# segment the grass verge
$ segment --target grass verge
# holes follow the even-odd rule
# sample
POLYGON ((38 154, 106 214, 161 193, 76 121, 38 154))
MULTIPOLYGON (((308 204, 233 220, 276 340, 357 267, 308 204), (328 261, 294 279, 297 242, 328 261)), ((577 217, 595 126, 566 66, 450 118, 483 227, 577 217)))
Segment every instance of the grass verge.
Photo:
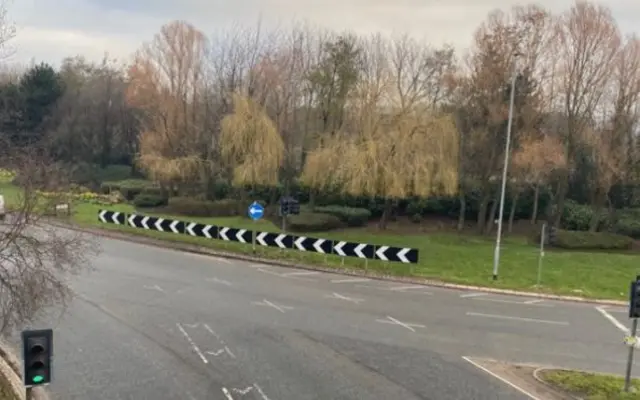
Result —
MULTIPOLYGON (((418 248, 420 255, 419 264, 412 265, 371 260, 367 261, 293 250, 282 250, 257 246, 256 256, 340 268, 366 269, 377 273, 396 276, 410 276, 461 284, 604 299, 626 300, 629 281, 640 272, 640 254, 631 254, 571 251, 547 251, 542 262, 541 285, 537 286, 539 252, 536 246, 529 244, 526 239, 518 237, 507 237, 503 239, 499 279, 494 282, 491 277, 495 238, 453 234, 399 235, 363 229, 348 229, 340 231, 308 234, 308 236, 381 245, 418 248)), ((71 221, 81 226, 114 230, 174 242, 184 242, 229 252, 252 254, 252 245, 179 235, 100 223, 97 217, 98 211, 105 208, 128 213, 136 212, 131 205, 125 204, 109 207, 88 203, 77 203, 72 206, 73 214, 71 221)), ((255 222, 245 218, 192 218, 148 213, 152 215, 257 231, 280 232, 279 228, 264 220, 255 222)), ((13 197, 16 188, 0 184, 0 193, 7 192, 13 197)))
MULTIPOLYGON (((545 370, 540 373, 538 377, 554 387, 577 397, 587 400, 640 400, 640 392, 635 392, 625 393, 622 391, 624 386, 624 378, 617 376, 596 374, 577 371, 559 370, 545 370)), ((632 387, 640 390, 640 379, 632 379, 632 387)))

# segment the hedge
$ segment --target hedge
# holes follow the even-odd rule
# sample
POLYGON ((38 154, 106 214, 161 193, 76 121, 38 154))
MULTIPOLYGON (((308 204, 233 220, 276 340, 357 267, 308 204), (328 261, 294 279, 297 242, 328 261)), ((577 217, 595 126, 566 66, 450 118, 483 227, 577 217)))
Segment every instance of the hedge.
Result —
POLYGON ((575 250, 630 250, 633 244, 633 239, 627 236, 617 234, 602 232, 568 231, 570 230, 557 230, 556 239, 553 243, 549 243, 552 247, 575 250))
POLYGON ((158 186, 152 182, 139 179, 127 179, 129 180, 115 181, 108 181, 101 184, 100 190, 104 193, 109 193, 113 191, 120 191, 127 201, 133 201, 136 196, 144 192, 160 195, 160 190, 158 186))
POLYGON ((371 217, 372 213, 368 209, 364 208, 346 207, 338 205, 329 205, 331 206, 316 207, 312 210, 316 213, 333 215, 339 219, 349 227, 361 227, 366 225, 371 217))
POLYGON ((152 193, 146 193, 144 192, 137 195, 134 199, 133 203, 136 208, 151 208, 163 206, 167 206, 167 199, 160 195, 152 193))
POLYGON ((214 201, 201 200, 188 197, 175 197, 169 199, 168 205, 166 208, 167 213, 195 217, 221 217, 234 216, 238 215, 239 203, 237 200, 229 199, 214 201))
POLYGON ((302 213, 298 215, 291 215, 287 217, 287 230, 293 232, 318 232, 344 228, 345 224, 337 217, 333 215, 313 212, 314 213, 302 213))

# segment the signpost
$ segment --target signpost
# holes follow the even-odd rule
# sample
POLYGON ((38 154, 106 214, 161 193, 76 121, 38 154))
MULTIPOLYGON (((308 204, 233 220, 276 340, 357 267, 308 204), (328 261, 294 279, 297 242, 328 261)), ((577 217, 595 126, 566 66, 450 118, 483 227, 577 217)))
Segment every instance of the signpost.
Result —
POLYGON ((543 223, 541 231, 540 244, 540 248, 538 262, 537 280, 536 287, 540 287, 541 284, 542 266, 544 254, 544 246, 547 239, 547 224, 543 223))
POLYGON ((633 319, 632 324, 632 328, 629 337, 634 339, 628 341, 632 344, 629 347, 629 351, 626 369, 624 389, 625 392, 629 392, 630 388, 631 376, 633 361, 638 324, 638 319, 640 316, 640 275, 635 278, 637 279, 631 282, 630 289, 629 312, 629 318, 633 319))
MULTIPOLYGON (((264 216, 264 207, 260 204, 255 201, 249 206, 248 211, 248 215, 254 222, 260 219, 264 216)), ((256 251, 256 234, 252 235, 252 239, 253 253, 257 252, 256 251)))

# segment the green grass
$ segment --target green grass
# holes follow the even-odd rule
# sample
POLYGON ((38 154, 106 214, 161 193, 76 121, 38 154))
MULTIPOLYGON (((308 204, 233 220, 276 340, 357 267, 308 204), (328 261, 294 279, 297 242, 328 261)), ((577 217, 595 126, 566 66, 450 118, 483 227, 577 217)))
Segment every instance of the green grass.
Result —
MULTIPOLYGON (((421 260, 415 265, 370 260, 366 262, 356 258, 343 258, 333 255, 324 255, 293 250, 282 250, 257 246, 257 255, 270 258, 309 263, 338 268, 343 267, 363 269, 396 276, 413 276, 440 280, 455 283, 580 296, 591 298, 626 299, 629 283, 640 271, 640 255, 636 254, 568 251, 547 251, 543 260, 541 287, 536 287, 538 260, 539 253, 537 247, 520 238, 508 237, 504 239, 501 256, 499 280, 495 282, 491 279, 494 245, 494 238, 465 235, 441 234, 417 235, 397 235, 368 231, 364 229, 349 229, 344 231, 311 233, 307 236, 393 246, 418 248, 421 260)), ((73 205, 73 222, 82 225, 125 232, 169 241, 190 243, 224 251, 252 254, 252 245, 158 232, 100 223, 97 217, 98 211, 106 207, 94 204, 81 203, 73 205)), ((263 220, 255 222, 245 218, 191 218, 178 216, 162 215, 166 217, 229 227, 272 232, 280 232, 279 228, 270 222, 263 220)), ((121 204, 107 209, 129 213, 136 212, 131 205, 121 204)), ((0 184, 0 192, 16 190, 0 184)))
MULTIPOLYGON (((558 370, 547 370, 541 372, 540 378, 554 386, 571 394, 589 400, 640 400, 640 392, 632 393, 623 393, 624 382, 624 378, 616 376, 595 374, 576 371, 558 370)), ((640 390, 640 380, 633 378, 631 386, 640 390)))

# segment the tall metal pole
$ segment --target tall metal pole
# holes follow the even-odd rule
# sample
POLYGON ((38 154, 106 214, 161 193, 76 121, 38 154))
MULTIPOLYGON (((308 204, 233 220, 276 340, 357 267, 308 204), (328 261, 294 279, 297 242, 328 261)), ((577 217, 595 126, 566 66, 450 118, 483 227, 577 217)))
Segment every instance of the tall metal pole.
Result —
MULTIPOLYGON (((627 362, 624 387, 624 392, 629 392, 631 384, 631 375, 633 364, 633 359, 635 347, 635 343, 629 347, 628 359, 627 362)), ((638 323, 638 319, 634 317, 632 324, 631 334, 631 338, 635 340, 637 333, 638 323)))
POLYGON ((502 232, 506 186, 508 169, 510 148, 512 125, 515 96, 515 89, 517 74, 517 55, 514 55, 513 68, 511 85, 509 109, 507 130, 506 134, 505 153, 502 177, 499 211, 497 234, 494 254, 493 271, 493 281, 498 279, 499 262, 500 260, 500 249, 502 232))

